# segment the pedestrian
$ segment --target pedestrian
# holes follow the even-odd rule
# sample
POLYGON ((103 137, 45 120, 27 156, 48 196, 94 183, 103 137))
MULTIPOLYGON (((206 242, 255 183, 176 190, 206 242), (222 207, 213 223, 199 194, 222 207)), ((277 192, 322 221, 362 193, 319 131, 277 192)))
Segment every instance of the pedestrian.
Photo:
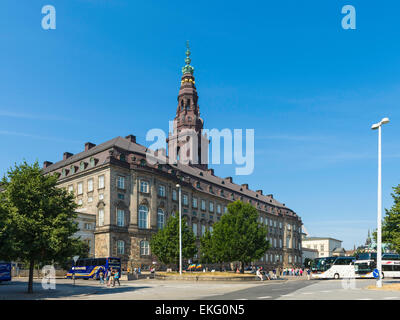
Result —
POLYGON ((114 287, 115 285, 115 269, 112 268, 111 271, 111 281, 112 285, 110 286, 114 287))
POLYGON ((99 276, 100 284, 104 284, 104 274, 103 269, 100 269, 99 276))
POLYGON ((111 283, 111 272, 109 267, 106 272, 106 277, 107 287, 109 287, 111 283))
POLYGON ((307 276, 308 280, 310 280, 310 276, 311 272, 310 269, 307 269, 307 276))
POLYGON ((274 267, 273 272, 273 279, 277 279, 276 273, 276 269, 274 267))
POLYGON ((261 267, 257 269, 256 274, 260 279, 262 281, 264 281, 263 274, 261 272, 261 267))
POLYGON ((116 281, 117 282, 118 282, 119 287, 120 286, 120 282, 119 280, 120 276, 120 272, 118 269, 115 271, 114 278, 114 286, 116 281))

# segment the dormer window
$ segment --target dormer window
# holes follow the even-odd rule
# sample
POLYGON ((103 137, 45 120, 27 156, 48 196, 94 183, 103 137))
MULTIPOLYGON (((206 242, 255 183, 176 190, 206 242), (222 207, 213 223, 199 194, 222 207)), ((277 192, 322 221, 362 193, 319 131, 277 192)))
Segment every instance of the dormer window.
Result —
POLYGON ((64 167, 61 172, 61 176, 64 177, 66 176, 67 172, 67 171, 64 167))
POLYGON ((74 174, 75 172, 75 166, 71 166, 70 168, 71 174, 74 174))
POLYGON ((85 164, 82 160, 80 163, 80 171, 83 171, 85 168, 85 164))
POLYGON ((125 154, 121 154, 120 157, 120 161, 126 161, 126 159, 125 154))
POLYGON ((90 165, 90 167, 94 167, 95 165, 95 160, 92 156, 89 161, 90 165))

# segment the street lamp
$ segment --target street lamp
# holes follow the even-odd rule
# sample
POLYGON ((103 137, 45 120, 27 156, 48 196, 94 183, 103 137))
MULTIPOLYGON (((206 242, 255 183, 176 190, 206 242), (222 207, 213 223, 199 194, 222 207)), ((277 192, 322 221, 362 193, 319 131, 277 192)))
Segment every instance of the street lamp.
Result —
POLYGON ((182 232, 181 211, 181 188, 180 184, 177 184, 176 186, 179 190, 179 272, 181 276, 182 274, 182 232))
POLYGON ((382 236, 381 234, 382 206, 382 202, 381 179, 381 126, 384 124, 389 123, 389 118, 383 118, 380 122, 372 125, 371 129, 374 130, 378 129, 378 193, 377 216, 377 268, 379 273, 379 277, 377 279, 376 285, 378 288, 382 287, 382 265, 381 261, 382 255, 382 247, 381 240, 382 236))

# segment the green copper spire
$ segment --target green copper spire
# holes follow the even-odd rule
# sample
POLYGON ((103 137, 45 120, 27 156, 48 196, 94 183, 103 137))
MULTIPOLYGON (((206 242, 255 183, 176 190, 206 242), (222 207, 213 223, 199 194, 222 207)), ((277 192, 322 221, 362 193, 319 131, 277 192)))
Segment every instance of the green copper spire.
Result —
POLYGON ((194 70, 194 68, 190 65, 191 61, 190 57, 189 57, 191 53, 190 50, 189 46, 189 42, 188 40, 186 45, 187 47, 186 54, 186 58, 185 60, 186 64, 187 65, 182 68, 182 72, 183 74, 188 73, 193 74, 194 70))

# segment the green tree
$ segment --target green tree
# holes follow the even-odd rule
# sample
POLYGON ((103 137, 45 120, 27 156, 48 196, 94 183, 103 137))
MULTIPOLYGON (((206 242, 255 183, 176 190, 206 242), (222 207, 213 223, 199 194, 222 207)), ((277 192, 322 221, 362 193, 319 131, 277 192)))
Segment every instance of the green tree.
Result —
POLYGON ((269 243, 266 238, 268 233, 267 228, 258 222, 258 213, 256 208, 249 204, 246 204, 238 200, 228 205, 228 212, 222 216, 221 220, 213 225, 213 230, 212 235, 207 235, 201 239, 201 250, 203 259, 212 262, 230 262, 237 261, 241 262, 241 273, 244 273, 244 266, 252 261, 260 259, 269 248, 269 243))
POLYGON ((32 166, 24 162, 20 165, 10 169, 2 180, 1 204, 0 241, 2 248, 0 252, 0 259, 19 260, 29 264, 29 272, 28 293, 33 293, 33 273, 35 264, 62 263, 68 258, 78 253, 84 253, 85 247, 81 240, 72 236, 79 230, 76 222, 73 222, 76 218, 74 196, 64 189, 57 187, 57 175, 44 175, 36 161, 32 166))
MULTIPOLYGON (((400 184, 392 189, 395 191, 391 194, 394 201, 393 206, 389 210, 385 208, 385 215, 382 226, 382 242, 389 244, 391 249, 392 249, 398 253, 400 253, 400 184)), ((376 240, 376 232, 374 232, 374 236, 376 240)))
MULTIPOLYGON (((164 264, 174 264, 179 267, 179 216, 176 215, 169 218, 164 228, 160 229, 155 235, 153 235, 150 241, 151 252, 164 264)), ((193 257, 197 253, 196 240, 193 231, 188 227, 185 216, 182 220, 182 259, 188 259, 193 257)))

